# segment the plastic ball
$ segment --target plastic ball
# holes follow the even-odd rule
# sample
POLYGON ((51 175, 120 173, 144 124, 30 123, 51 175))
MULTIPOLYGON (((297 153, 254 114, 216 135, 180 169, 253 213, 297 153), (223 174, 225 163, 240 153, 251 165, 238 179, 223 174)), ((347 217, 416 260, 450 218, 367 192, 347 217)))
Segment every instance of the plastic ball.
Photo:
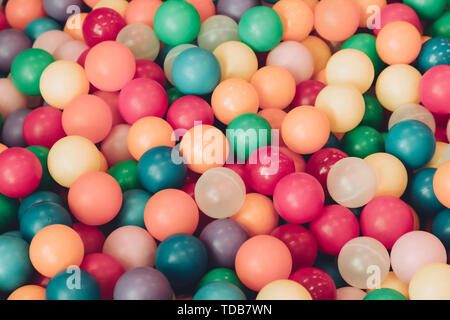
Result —
POLYGON ((123 201, 121 209, 113 221, 115 226, 120 227, 128 225, 134 225, 145 229, 144 216, 144 210, 147 203, 151 196, 148 192, 138 189, 132 189, 127 191, 123 195, 123 201))
POLYGON ((65 187, 69 187, 78 177, 85 173, 99 170, 100 166, 100 156, 98 150, 92 142, 84 137, 76 136, 69 136, 63 138, 56 142, 50 150, 48 157, 48 165, 49 171, 53 179, 59 184, 65 187))
POLYGON ((135 226, 124 226, 116 229, 106 238, 102 252, 111 256, 120 262, 120 263, 127 271, 139 267, 153 267, 155 263, 155 254, 157 247, 155 240, 152 237, 145 229, 135 226))
POLYGON ((55 193, 48 191, 39 191, 33 193, 27 197, 23 199, 20 205, 19 209, 17 213, 17 217, 19 222, 27 210, 33 206, 42 203, 54 203, 58 204, 62 206, 64 205, 64 203, 60 196, 55 193))
POLYGON ((395 64, 397 65, 392 65, 384 69, 380 74, 376 82, 376 97, 383 106, 390 111, 394 111, 401 106, 408 104, 416 104, 420 102, 419 93, 419 84, 421 81, 421 75, 418 70, 411 66, 403 64, 395 64))
POLYGON ((325 84, 315 80, 305 80, 296 85, 296 92, 291 104, 292 107, 303 106, 314 106, 316 101, 317 96, 321 90, 325 87, 325 84))
POLYGON ((73 39, 77 40, 85 42, 84 41, 84 37, 82 28, 84 21, 88 14, 89 13, 83 12, 79 13, 73 13, 67 20, 64 26, 64 32, 70 35, 73 39))
POLYGON ((28 144, 24 138, 23 125, 26 118, 31 113, 30 109, 23 109, 12 112, 5 121, 1 129, 1 137, 2 141, 6 146, 13 147, 24 147, 28 144))
POLYGON ((39 18, 32 21, 25 27, 24 31, 27 36, 33 41, 34 41, 42 34, 48 31, 55 30, 60 30, 62 29, 58 22, 52 19, 47 17, 42 17, 44 18, 39 18))
MULTIPOLYGON (((376 46, 376 37, 372 35, 365 33, 359 33, 346 40, 342 46, 342 49, 355 49, 360 51, 364 53, 368 56, 372 63, 374 68, 375 74, 379 74, 382 70, 385 65, 381 59, 377 51, 376 46)), ((361 72, 362 70, 358 71, 361 72)))
POLYGON ((285 147, 285 144, 281 136, 281 141, 280 139, 280 129, 281 131, 283 121, 287 114, 287 112, 283 110, 274 108, 270 108, 266 109, 263 109, 258 112, 258 114, 268 121, 272 129, 273 136, 274 140, 273 144, 279 143, 279 146, 285 147))
POLYGON ((133 0, 129 2, 129 3, 125 11, 124 19, 125 17, 127 24, 142 23, 147 25, 153 28, 153 21, 156 11, 163 2, 159 0, 154 0, 150 1, 146 0, 133 0))
POLYGON ((85 255, 97 252, 101 252, 105 239, 104 234, 97 228, 93 226, 88 226, 81 223, 74 223, 72 227, 78 234, 81 238, 84 245, 84 251, 85 255))
POLYGON ((94 277, 87 271, 78 269, 77 271, 69 272, 65 270, 58 273, 51 279, 46 288, 46 300, 100 300, 101 295, 100 286, 94 277), (74 281, 74 272, 77 272, 78 277, 77 282, 74 281))
POLYGON ((163 60, 163 66, 165 75, 168 81, 173 85, 174 85, 173 77, 172 75, 173 65, 176 58, 183 52, 188 49, 192 48, 196 48, 198 47, 192 44, 181 44, 173 47, 168 46, 164 46, 163 49, 167 47, 168 53, 167 51, 166 55, 163 60))
POLYGON ((343 206, 350 208, 358 208, 368 203, 375 196, 377 189, 377 177, 374 169, 366 162, 360 158, 348 157, 349 158, 344 158, 335 163, 328 173, 327 182, 328 191, 335 202, 343 206))
POLYGON ((374 10, 376 14, 376 12, 386 6, 386 0, 356 0, 356 4, 357 4, 360 10, 360 14, 361 18, 360 23, 360 27, 370 29, 374 27, 373 25, 373 21, 370 19, 373 19, 373 16, 374 10))
POLYGON ((56 60, 67 60, 75 62, 77 62, 79 58, 85 51, 89 49, 89 48, 84 42, 77 40, 72 40, 74 41, 69 41, 62 44, 55 50, 54 54, 53 54, 56 60))
POLYGON ((325 69, 326 65, 328 61, 331 56, 331 50, 328 44, 322 39, 318 37, 314 36, 309 36, 304 40, 300 42, 310 51, 313 56, 314 62, 314 75, 317 75, 321 70, 325 69))
POLYGON ((234 79, 241 79, 249 81, 258 68, 258 63, 256 55, 250 47, 243 43, 238 41, 229 41, 219 45, 213 52, 220 64, 221 68, 221 80, 234 79))
POLYGON ((258 235, 246 241, 239 249, 236 256, 235 266, 237 275, 245 286, 254 291, 258 291, 271 282, 277 280, 287 279, 291 272, 292 262, 292 258, 288 248, 282 241, 272 236, 266 235, 258 235))
POLYGON ((291 274, 292 275, 288 278, 300 284, 307 289, 311 296, 313 300, 336 300, 336 288, 332 278, 325 272, 319 269, 310 267, 300 269, 291 274))
POLYGON ((102 42, 107 41, 115 41, 117 36, 122 29, 126 26, 126 22, 120 14, 114 10, 110 8, 99 8, 92 11, 88 14, 84 20, 82 29, 84 38, 86 44, 92 47, 102 42))
POLYGON ((167 82, 163 69, 156 63, 150 60, 137 60, 136 63, 136 72, 134 78, 135 79, 141 78, 145 78, 157 81, 161 86, 166 87, 167 82))
POLYGON ((16 224, 16 222, 19 218, 19 212, 21 204, 18 199, 11 198, 7 197, 0 193, 0 233, 6 231, 16 224))
POLYGON ((262 6, 255 6, 244 13, 239 22, 239 34, 241 41, 257 52, 264 52, 272 49, 281 41, 283 33, 283 24, 281 19, 277 12, 271 8, 262 6))
POLYGON ((424 43, 421 50, 417 61, 419 70, 424 73, 429 69, 438 65, 446 65, 450 64, 450 61, 448 55, 450 51, 450 40, 446 38, 442 37, 437 37, 429 40, 424 43))
POLYGON ((0 44, 1 48, 0 53, 0 72, 7 74, 10 71, 12 63, 17 56, 19 54, 23 51, 29 49, 31 46, 31 42, 27 35, 19 30, 10 29, 0 31, 0 44))
POLYGON ((440 203, 442 203, 445 207, 450 208, 450 200, 449 195, 450 185, 449 181, 450 173, 450 161, 446 161, 445 163, 438 168, 433 179, 433 189, 436 196, 440 203))
POLYGON ((246 300, 246 297, 242 290, 235 285, 227 282, 221 281, 217 281, 219 282, 214 282, 206 284, 199 289, 194 295, 193 300, 246 300))
POLYGON ((108 8, 112 9, 117 12, 122 16, 124 16, 126 9, 128 5, 128 1, 126 0, 101 0, 97 2, 97 4, 93 7, 94 11, 95 9, 104 8, 108 8))
POLYGON ((430 263, 419 269, 413 276, 409 284, 409 292, 411 300, 448 300, 450 297, 448 290, 448 286, 450 283, 450 268, 448 264, 442 263, 430 263))
POLYGON ((346 154, 351 157, 355 157, 364 158, 370 155, 375 153, 384 151, 384 140, 379 132, 375 129, 371 127, 367 126, 358 126, 358 127, 350 131, 345 134, 342 140, 343 145, 343 149, 346 154))
POLYGON ((443 11, 445 12, 428 27, 427 32, 430 35, 434 37, 446 37, 448 38, 450 34, 448 27, 448 26, 450 19, 450 15, 447 11, 443 11))
POLYGON ((427 71, 425 73, 420 81, 419 90, 420 99, 425 107, 433 113, 442 114, 450 114, 450 109, 448 106, 448 102, 450 98, 448 92, 448 88, 450 84, 450 65, 440 65, 431 68, 427 71))
POLYGON ((439 238, 439 240, 443 243, 447 250, 450 248, 450 211, 445 209, 436 214, 434 218, 432 225, 432 229, 431 230, 434 235, 439 238))
POLYGON ((204 48, 210 51, 214 51, 220 44, 230 41, 240 41, 238 30, 238 25, 232 18, 222 15, 216 15, 210 17, 203 22, 201 26, 200 32, 198 36, 197 40, 199 47, 204 48))
POLYGON ((287 41, 291 40, 294 41, 302 41, 309 35, 313 28, 314 20, 314 15, 312 10, 306 2, 294 1, 278 1, 272 8, 278 13, 282 20, 283 24, 283 33, 282 40, 287 41))
POLYGON ((3 78, 5 79, 0 79, 0 112, 3 122, 11 113, 20 109, 26 109, 28 104, 28 100, 27 96, 17 89, 16 85, 14 84, 12 80, 8 78, 3 78))
POLYGON ((130 126, 126 124, 118 124, 112 128, 110 133, 103 141, 101 145, 101 151, 107 160, 108 164, 112 166, 119 162, 127 160, 132 160, 133 158, 128 149, 127 141, 127 137, 130 129, 130 126))
POLYGON ((388 288, 381 288, 373 291, 367 294, 363 299, 364 300, 407 300, 405 296, 396 290, 388 288))
POLYGON ((129 48, 133 54, 136 60, 146 59, 151 61, 155 60, 158 55, 160 48, 160 42, 152 28, 144 24, 127 24, 118 34, 116 40, 129 48))
POLYGON ((245 12, 254 7, 260 5, 259 1, 255 0, 218 0, 216 6, 217 14, 220 14, 228 16, 235 20, 238 23, 240 19, 245 12))
POLYGON ((6 18, 8 22, 11 27, 20 30, 24 30, 27 24, 37 18, 44 17, 46 14, 44 10, 43 0, 31 0, 33 1, 25 0, 11 0, 6 4, 5 8, 5 12, 6 18))
POLYGON ((210 0, 185 0, 194 6, 198 12, 200 16, 200 19, 202 23, 205 21, 210 17, 216 15, 216 9, 215 7, 216 1, 210 0))
POLYGON ((199 122, 205 125, 214 125, 214 115, 213 111, 208 103, 200 97, 192 95, 187 95, 177 99, 171 104, 166 116, 168 123, 173 127, 176 132, 180 132, 184 130, 189 130, 195 126, 196 122, 199 122))
POLYGON ((276 280, 269 283, 260 290, 256 298, 256 300, 312 300, 311 295, 305 287, 295 281, 291 280, 276 280))
POLYGON ((428 126, 434 133, 436 130, 436 123, 432 113, 422 106, 418 104, 406 104, 396 109, 391 115, 389 119, 388 125, 388 129, 390 129, 396 124, 402 121, 409 120, 416 120, 422 122, 428 126))
POLYGON ((433 20, 439 17, 443 12, 446 6, 446 0, 437 0, 429 2, 425 2, 418 0, 404 0, 403 2, 407 5, 414 9, 422 18, 426 19, 433 20))
POLYGON ((385 247, 378 241, 369 237, 358 237, 347 242, 341 250, 338 257, 338 265, 339 271, 345 281, 349 284, 355 287, 365 289, 375 286, 373 282, 381 281, 381 282, 387 277, 390 265, 389 259, 389 255, 385 247))
POLYGON ((409 187, 409 193, 410 203, 413 207, 422 217, 431 216, 444 209, 444 207, 439 201, 437 197, 433 188, 433 181, 436 174, 436 168, 425 168, 418 171, 413 175, 409 187))
POLYGON ((0 268, 1 272, 0 279, 0 289, 3 291, 12 291, 26 284, 30 280, 33 270, 29 256, 29 246, 27 242, 21 238, 2 235, 0 238, 0 268))
POLYGON ((419 18, 417 14, 412 7, 402 3, 390 3, 385 6, 379 11, 379 22, 378 26, 376 18, 372 26, 373 32, 376 37, 381 29, 388 24, 392 22, 401 21, 407 22, 416 27, 419 32, 422 33, 422 26, 419 18))
POLYGON ((91 84, 100 90, 112 92, 122 89, 134 76, 136 69, 136 64, 135 59, 130 49, 118 42, 112 41, 105 41, 91 48, 86 58, 85 67, 87 77, 91 84))
POLYGON ((385 142, 385 146, 386 152, 391 154, 400 159, 407 168, 413 169, 417 169, 427 164, 433 156, 436 146, 436 142, 433 133, 429 127, 423 123, 416 120, 406 120, 398 123, 389 130, 385 142))
POLYGON ((407 283, 410 281, 414 274, 424 266, 431 263, 445 263, 447 260, 447 254, 444 246, 438 238, 432 234, 424 231, 413 231, 405 234, 396 241, 391 251, 391 261, 392 269, 399 279, 407 283))
POLYGON ((20 287, 12 292, 8 297, 7 300, 18 300, 23 301, 28 300, 26 301, 35 300, 45 300, 45 288, 42 287, 38 285, 27 285, 20 287))
POLYGON ((23 136, 28 145, 33 145, 42 146, 48 148, 52 148, 53 144, 66 135, 63 129, 62 122, 62 113, 55 108, 49 107, 39 107, 28 114, 23 124, 23 136))
POLYGON ((338 289, 337 290, 337 295, 336 300, 362 300, 366 296, 366 292, 358 288, 347 286, 349 287, 342 287, 338 289))
POLYGON ((238 278, 236 274, 233 270, 225 268, 215 268, 205 274, 198 284, 196 288, 201 288, 206 285, 213 283, 220 282, 224 282, 229 283, 234 285, 240 289, 244 289, 243 285, 238 278))
POLYGON ((231 169, 218 167, 210 169, 201 175, 196 184, 195 189, 195 199, 199 209, 207 215, 213 218, 227 218, 237 213, 244 203, 246 191, 244 183, 239 175, 231 169))
POLYGON ((69 34, 64 32, 60 30, 51 30, 41 34, 34 42, 32 47, 36 49, 40 49, 44 50, 50 54, 53 55, 57 49, 59 47, 68 42, 73 41, 73 40, 69 34))

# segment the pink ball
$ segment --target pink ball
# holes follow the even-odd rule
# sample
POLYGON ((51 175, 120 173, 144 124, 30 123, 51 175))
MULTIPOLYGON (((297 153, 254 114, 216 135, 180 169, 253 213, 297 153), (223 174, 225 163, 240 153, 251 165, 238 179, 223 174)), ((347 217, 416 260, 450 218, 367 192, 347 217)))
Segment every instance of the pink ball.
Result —
POLYGON ((162 118, 166 113, 168 106, 168 98, 164 89, 157 81, 144 78, 130 80, 120 92, 118 108, 122 117, 127 123, 132 124, 144 117, 153 116, 162 118))
POLYGON ((237 163, 228 163, 223 166, 226 168, 228 168, 236 172, 241 177, 244 182, 246 189, 246 193, 250 193, 255 192, 249 184, 245 175, 245 164, 237 163))
POLYGON ((175 129, 183 129, 188 130, 194 127, 194 122, 199 122, 204 125, 213 125, 214 121, 214 116, 213 111, 211 107, 206 101, 199 97, 192 95, 189 95, 181 97, 172 103, 167 113, 167 120, 170 125, 175 129))
POLYGON ((57 60, 67 60, 77 62, 81 54, 82 54, 87 50, 90 48, 83 42, 78 40, 73 40, 64 43, 57 47, 57 48, 54 53, 54 58, 57 60))
POLYGON ((447 263, 447 253, 445 248, 441 241, 437 237, 430 233, 423 231, 412 231, 401 236, 395 243, 392 248, 391 255, 391 265, 394 272, 401 281, 409 283, 413 275, 422 267, 431 263, 447 263))
POLYGON ((0 153, 0 193, 8 197, 15 198, 25 197, 34 192, 40 183, 42 175, 42 167, 38 158, 30 151, 24 148, 13 147, 5 150, 0 153))
POLYGON ((52 107, 44 106, 36 109, 29 113, 23 124, 23 136, 28 145, 33 146, 33 145, 42 146, 50 149, 56 141, 66 136, 62 124, 62 112, 58 109, 52 107))
POLYGON ((398 198, 393 196, 380 196, 371 200, 363 209, 360 218, 361 230, 363 235, 366 236, 371 237, 381 242, 389 251, 397 240, 397 239, 408 232, 413 231, 414 223, 414 218, 412 212, 407 204, 398 198))
POLYGON ((112 166, 117 163, 121 161, 134 159, 130 153, 128 149, 127 140, 128 133, 131 125, 123 124, 119 124, 112 128, 111 132, 109 134, 103 141, 101 147, 101 151, 105 157, 109 165, 112 166))
POLYGON ((424 75, 422 76, 419 87, 419 94, 422 104, 429 110, 434 113, 441 114, 450 114, 450 103, 449 105, 450 97, 450 65, 438 65, 426 71, 424 75))
POLYGON ((310 175, 302 172, 296 172, 288 175, 282 178, 275 187, 273 197, 275 208, 282 218, 291 223, 297 224, 301 224, 309 222, 315 219, 320 213, 323 208, 325 198, 323 189, 317 179, 310 175))
POLYGON ((296 92, 293 100, 291 104, 293 108, 300 106, 314 106, 318 94, 326 85, 319 81, 315 80, 307 80, 300 83, 296 86, 296 92))
POLYGON ((359 288, 353 287, 347 286, 349 287, 344 287, 337 289, 337 296, 336 300, 363 300, 363 298, 368 294, 359 288))
POLYGON ((150 60, 137 60, 136 63, 136 72, 134 77, 135 79, 140 78, 145 78, 154 80, 161 84, 164 87, 166 87, 167 81, 163 70, 159 65, 154 62, 150 60))
POLYGON ((315 237, 318 243, 319 250, 324 253, 331 255, 338 255, 342 247, 350 240, 359 236, 359 224, 357 219, 353 213, 349 209, 339 205, 330 205, 325 207, 317 218, 310 223, 309 228, 315 237))
POLYGON ((294 161, 277 147, 269 146, 265 146, 254 151, 249 157, 245 166, 245 175, 246 179, 252 188, 257 192, 266 195, 272 195, 276 186, 280 179, 289 174, 295 172, 295 168, 294 161))
POLYGON ((374 28, 373 31, 374 35, 377 36, 379 32, 383 27, 389 23, 397 21, 404 21, 409 23, 413 25, 417 28, 420 33, 422 33, 422 28, 421 23, 418 16, 414 10, 410 6, 400 3, 393 3, 385 6, 380 10, 380 28, 374 28))

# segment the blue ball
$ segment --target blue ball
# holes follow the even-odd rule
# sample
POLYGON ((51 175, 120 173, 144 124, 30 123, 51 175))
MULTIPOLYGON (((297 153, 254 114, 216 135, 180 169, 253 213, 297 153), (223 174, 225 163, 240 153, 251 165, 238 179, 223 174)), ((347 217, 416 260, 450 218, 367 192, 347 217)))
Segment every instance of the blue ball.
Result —
POLYGON ((2 236, 16 237, 17 238, 23 239, 22 234, 17 230, 13 230, 15 231, 10 231, 2 234, 2 236))
POLYGON ((220 64, 214 54, 207 50, 202 48, 191 48, 184 51, 175 58, 172 70, 172 78, 177 89, 184 94, 204 95, 212 92, 219 83, 221 79, 221 69, 220 64))
POLYGON ((450 209, 447 209, 440 211, 435 217, 432 224, 432 230, 431 230, 434 235, 439 238, 446 248, 448 250, 450 250, 450 209))
POLYGON ((417 213, 421 217, 434 214, 440 211, 446 209, 438 200, 434 192, 433 187, 433 178, 435 173, 437 169, 433 168, 425 168, 415 173, 412 178, 410 182, 408 193, 410 203, 417 213))
POLYGON ((208 264, 208 258, 206 249, 203 243, 197 238, 188 234, 176 234, 167 238, 161 242, 157 249, 155 257, 155 267, 167 277, 172 287, 176 293, 187 293, 193 290, 207 270, 208 264))
POLYGON ((0 291, 10 292, 28 283, 32 275, 33 269, 29 256, 29 246, 27 242, 20 238, 12 236, 6 236, 2 235, 0 238, 0 291))
POLYGON ((423 45, 417 60, 418 70, 424 73, 431 68, 438 65, 446 65, 450 64, 450 39, 442 37, 438 37, 427 40, 423 45))
POLYGON ((35 41, 39 36, 48 31, 55 30, 62 30, 62 29, 61 25, 54 20, 50 18, 46 17, 41 17, 43 18, 38 18, 28 23, 24 30, 25 34, 33 41, 35 41))
POLYGON ((100 300, 100 289, 99 285, 93 276, 86 271, 78 268, 74 268, 65 270, 64 270, 55 275, 49 282, 46 288, 46 300, 100 300))
POLYGON ((436 146, 435 136, 429 127, 423 123, 415 120, 407 120, 398 123, 391 128, 387 134, 385 141, 385 151, 399 158, 408 169, 417 169, 422 167, 428 163, 432 158, 434 154, 436 146))
POLYGON ((145 229, 144 217, 144 213, 145 207, 147 203, 151 196, 151 194, 143 190, 136 189, 126 191, 123 195, 123 199, 122 206, 118 214, 114 220, 114 225, 117 227, 132 225, 141 227, 145 229))
POLYGON ((246 300, 246 297, 242 290, 235 285, 228 282, 220 281, 218 282, 213 282, 205 285, 200 288, 194 296, 192 300, 246 300))
POLYGON ((327 273, 333 280, 337 289, 348 285, 342 277, 339 271, 337 263, 337 257, 319 253, 319 254, 313 266, 327 273))
POLYGON ((32 206, 38 203, 45 202, 52 202, 62 205, 60 206, 64 206, 64 203, 60 196, 59 196, 55 193, 48 191, 39 191, 30 195, 23 200, 20 205, 18 212, 18 220, 20 221, 27 210, 32 206))
POLYGON ((177 150, 166 146, 160 146, 151 149, 145 152, 140 159, 138 165, 138 178, 144 188, 153 194, 164 189, 175 188, 179 188, 183 187, 186 176, 187 168, 177 150))
POLYGON ((72 220, 69 213, 65 208, 60 205, 56 203, 50 202, 42 202, 34 205, 30 208, 25 213, 20 221, 20 231, 24 239, 28 241, 31 241, 35 235, 37 233, 43 228, 50 225, 57 224, 62 224, 67 226, 72 227, 72 220))

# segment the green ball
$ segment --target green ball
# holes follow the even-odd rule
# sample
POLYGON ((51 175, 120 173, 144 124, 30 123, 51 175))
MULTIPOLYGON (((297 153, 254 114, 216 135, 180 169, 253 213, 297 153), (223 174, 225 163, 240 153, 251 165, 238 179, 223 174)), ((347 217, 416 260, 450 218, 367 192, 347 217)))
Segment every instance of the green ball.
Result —
POLYGON ((6 197, 6 196, 0 193, 0 233, 7 231, 14 227, 17 221, 17 217, 18 209, 20 205, 20 201, 18 199, 6 197))
POLYGON ((230 147, 234 152, 235 156, 240 160, 246 161, 252 152, 264 146, 271 145, 271 127, 268 121, 260 115, 251 113, 243 114, 233 119, 229 124, 227 128, 227 137, 230 143, 230 147))
POLYGON ((422 18, 429 20, 433 20, 438 18, 444 11, 447 4, 447 0, 403 0, 403 3, 409 6, 422 18))
POLYGON ((364 116, 360 124, 360 125, 364 125, 372 127, 378 130, 380 130, 383 124, 383 107, 376 98, 366 93, 363 96, 365 103, 365 111, 364 116))
POLYGON ((351 157, 355 157, 364 158, 374 153, 383 152, 384 150, 383 138, 379 132, 375 129, 371 127, 367 126, 358 126, 358 127, 349 132, 344 135, 343 140, 344 151, 347 155, 351 157))
POLYGON ((169 106, 178 99, 185 95, 179 91, 176 87, 173 87, 166 90, 167 96, 168 96, 169 106))
POLYGON ((49 152, 49 149, 41 146, 31 146, 26 148, 36 155, 40 162, 42 167, 42 176, 41 181, 38 187, 39 190, 49 190, 56 186, 56 183, 49 173, 47 161, 49 152))
POLYGON ((133 160, 126 160, 119 162, 110 168, 108 172, 119 184, 123 192, 133 189, 138 189, 142 188, 138 178, 137 162, 133 160))
POLYGON ((342 49, 355 49, 361 51, 367 55, 371 60, 375 70, 375 73, 378 74, 382 71, 386 64, 380 58, 376 49, 376 37, 370 34, 365 33, 361 33, 353 36, 344 42, 342 49))
POLYGON ((381 289, 376 289, 367 294, 363 299, 364 300, 407 300, 406 297, 399 292, 393 289, 387 288, 379 288, 381 289))
POLYGON ((257 52, 264 52, 273 49, 281 40, 283 33, 283 25, 280 17, 274 9, 263 6, 257 6, 250 9, 244 13, 239 22, 238 29, 241 41, 257 52))
POLYGON ((224 281, 222 282, 227 282, 237 286, 238 287, 242 290, 244 287, 234 271, 230 269, 224 268, 215 268, 217 269, 213 269, 203 276, 203 277, 198 284, 197 289, 199 289, 205 285, 206 285, 210 283, 224 281))
POLYGON ((186 1, 175 0, 171 0, 163 3, 158 9, 155 14, 153 23, 155 32, 159 39, 164 43, 173 46, 192 42, 199 34, 201 26, 201 22, 199 14, 195 7, 186 1))
POLYGON ((49 65, 55 61, 54 57, 46 51, 41 49, 35 49, 28 49, 20 53, 14 60, 11 67, 11 74, 12 80, 18 90, 27 95, 35 96, 40 94, 40 78, 43 72, 47 67, 49 65))
POLYGON ((426 34, 432 37, 443 37, 450 38, 450 11, 446 11, 436 20, 430 25, 426 32, 426 34))

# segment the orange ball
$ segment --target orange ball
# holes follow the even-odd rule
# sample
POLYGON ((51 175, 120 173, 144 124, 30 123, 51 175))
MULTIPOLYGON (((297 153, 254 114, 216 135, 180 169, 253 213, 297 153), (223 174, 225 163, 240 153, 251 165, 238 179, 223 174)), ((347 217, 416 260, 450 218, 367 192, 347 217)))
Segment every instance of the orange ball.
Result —
POLYGON ((110 175, 104 172, 97 171, 84 174, 77 179, 70 187, 68 195, 68 201, 69 207, 73 215, 81 222, 87 225, 96 226, 105 224, 111 221, 119 212, 122 204, 122 192, 119 183, 110 175))
POLYGON ((84 37, 82 29, 82 26, 86 17, 89 13, 78 13, 80 14, 75 14, 69 17, 66 22, 64 29, 64 32, 68 33, 73 39, 77 40, 84 41, 84 37))
POLYGON ((369 26, 374 24, 376 20, 375 21, 375 16, 377 13, 378 15, 382 7, 386 6, 387 2, 386 0, 354 0, 355 4, 356 3, 360 10, 360 27, 365 28, 367 27, 369 22, 369 26))
POLYGON ((261 109, 272 108, 284 109, 286 107, 291 103, 295 95, 296 85, 294 77, 284 68, 277 66, 265 66, 257 71, 251 78, 251 83, 255 88, 258 94, 260 106, 261 109))
POLYGON ((194 233, 197 227, 199 219, 199 211, 196 203, 190 195, 183 191, 175 189, 166 189, 158 192, 150 198, 145 208, 144 215, 144 219, 146 227, 150 234, 157 240, 162 241, 171 235, 179 233, 192 234, 194 233))
POLYGON ((7 299, 8 300, 46 300, 46 296, 45 294, 46 290, 42 287, 37 285, 26 285, 21 287, 20 287, 11 293, 7 299))
POLYGON ((5 145, 0 143, 0 153, 8 149, 9 148, 5 145))
POLYGON ((308 4, 302 0, 279 0, 272 8, 277 12, 281 19, 283 24, 283 33, 282 40, 302 41, 311 33, 314 23, 314 15, 312 10, 308 4))
POLYGON ((433 189, 436 196, 440 203, 442 203, 445 207, 450 208, 450 161, 447 161, 438 168, 435 173, 433 180, 433 189))
POLYGON ((213 1, 211 0, 186 0, 186 2, 188 2, 194 6, 197 10, 200 16, 201 23, 202 22, 203 22, 210 17, 215 15, 216 13, 216 9, 213 1))
POLYGON ((86 74, 90 82, 99 90, 112 92, 120 90, 124 87, 126 83, 133 79, 136 69, 136 62, 133 54, 127 46, 115 41, 104 41, 91 48, 86 58, 85 65, 86 74))
POLYGON ((293 109, 287 114, 282 124, 281 132, 283 140, 292 151, 302 154, 311 154, 321 149, 326 143, 330 135, 330 124, 326 114, 322 111, 312 106, 302 106, 293 109))
POLYGON ((43 0, 9 0, 6 5, 5 12, 6 18, 11 28, 18 29, 23 31, 28 24, 30 22, 38 18, 45 17, 46 15, 43 4, 43 0))
POLYGON ((274 146, 276 137, 278 137, 278 146, 284 146, 285 144, 281 136, 281 131, 282 123, 284 119, 287 114, 288 113, 280 109, 270 108, 267 109, 259 110, 258 114, 264 118, 268 121, 272 129, 272 146, 273 144, 274 146))
POLYGON ((203 173, 210 169, 217 167, 222 167, 225 163, 228 156, 229 148, 229 144, 225 135, 218 129, 209 125, 196 125, 184 134, 183 138, 180 144, 180 152, 183 157, 188 168, 197 173, 203 173))
POLYGON ((51 278, 59 272, 73 265, 79 266, 83 260, 84 254, 84 245, 82 239, 76 231, 66 225, 54 224, 43 228, 32 239, 29 250, 31 263, 39 273, 47 277, 51 278))
POLYGON ((321 39, 315 36, 309 36, 301 42, 304 46, 308 48, 311 53, 313 57, 314 63, 314 75, 315 75, 322 70, 326 68, 327 63, 331 56, 331 50, 327 43, 321 39))
POLYGON ((215 89, 211 98, 211 104, 215 117, 224 124, 228 124, 236 117, 245 113, 257 113, 259 106, 259 100, 257 91, 250 83, 242 79, 229 79, 220 83, 215 89))
POLYGON ((276 228, 278 224, 279 216, 274 207, 272 200, 262 194, 256 193, 250 193, 246 195, 244 203, 238 212, 230 218, 241 224, 251 236, 269 234, 276 228))
POLYGON ((68 105, 64 108, 62 118, 62 123, 64 130, 67 135, 77 135, 82 136, 90 140, 94 143, 97 143, 105 139, 111 130, 112 126, 112 114, 109 105, 102 99, 94 95, 85 94, 77 97, 70 101, 68 105))
POLYGON ((173 129, 167 121, 157 117, 150 116, 139 119, 130 128, 127 137, 127 141, 128 149, 132 156, 137 160, 149 149, 159 146, 166 146, 173 147, 175 144, 175 138, 173 135, 173 129))
POLYGON ((100 2, 100 0, 83 0, 87 6, 88 5, 91 9, 92 8, 96 5, 97 5, 98 2, 100 2))
POLYGON ((420 52, 422 44, 422 40, 420 32, 418 31, 416 27, 409 23, 404 21, 395 21, 388 24, 381 29, 376 39, 376 49, 381 59, 386 63, 391 65, 394 64, 409 64, 416 59, 420 52))
POLYGON ((251 238, 242 244, 236 255, 235 262, 235 266, 236 272, 239 278, 244 285, 254 291, 260 291, 264 286, 273 281, 283 279, 288 279, 292 268, 292 258, 289 249, 281 240, 269 235, 259 235, 251 238))
POLYGON ((319 35, 325 39, 331 41, 343 41, 351 37, 355 33, 359 26, 360 20, 360 10, 353 0, 322 0, 314 7, 314 26, 319 35))
POLYGON ((99 171, 106 172, 107 172, 109 168, 108 163, 106 159, 106 158, 102 152, 99 152, 100 158, 100 166, 99 171))
POLYGON ((132 0, 128 5, 124 15, 127 24, 133 24, 140 23, 145 24, 153 28, 153 22, 154 16, 156 12, 159 7, 163 2, 159 0, 132 0))

